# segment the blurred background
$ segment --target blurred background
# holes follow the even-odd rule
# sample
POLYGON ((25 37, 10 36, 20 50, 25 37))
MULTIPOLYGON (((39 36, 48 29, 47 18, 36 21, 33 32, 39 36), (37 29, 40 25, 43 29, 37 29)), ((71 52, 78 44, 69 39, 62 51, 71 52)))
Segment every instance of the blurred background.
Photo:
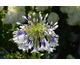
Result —
POLYGON ((0 58, 6 58, 10 59, 8 58, 23 59, 32 59, 33 57, 34 56, 30 53, 27 53, 23 54, 21 49, 20 51, 17 47, 17 43, 16 45, 12 40, 13 35, 12 33, 18 26, 16 24, 17 21, 23 23, 28 23, 22 19, 22 15, 26 15, 24 16, 28 17, 28 14, 32 14, 34 11, 36 14, 39 13, 39 11, 41 11, 43 16, 45 16, 46 13, 48 13, 49 17, 48 15, 47 21, 50 25, 52 21, 52 25, 53 24, 56 22, 58 22, 59 27, 55 30, 56 34, 60 35, 59 36, 59 45, 60 46, 56 47, 56 50, 50 54, 49 54, 46 52, 43 53, 45 54, 40 57, 42 59, 80 59, 80 6, 0 6, 0 58), (7 54, 7 57, 6 56, 7 54))

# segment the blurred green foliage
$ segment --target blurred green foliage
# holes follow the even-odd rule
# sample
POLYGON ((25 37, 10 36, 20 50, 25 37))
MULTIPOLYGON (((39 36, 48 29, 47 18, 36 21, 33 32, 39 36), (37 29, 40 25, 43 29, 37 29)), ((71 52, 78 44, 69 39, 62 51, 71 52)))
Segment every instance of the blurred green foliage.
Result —
POLYGON ((8 59, 29 59, 29 56, 26 54, 27 55, 23 54, 19 53, 21 52, 16 51, 16 53, 7 54, 5 58, 8 59))
POLYGON ((70 54, 65 58, 70 59, 76 59, 71 55, 70 54))
POLYGON ((42 59, 40 57, 44 55, 41 53, 37 54, 37 56, 35 57, 33 52, 31 55, 26 54, 28 53, 23 53, 23 54, 17 51, 15 52, 17 53, 6 54, 5 58, 8 59, 42 59))

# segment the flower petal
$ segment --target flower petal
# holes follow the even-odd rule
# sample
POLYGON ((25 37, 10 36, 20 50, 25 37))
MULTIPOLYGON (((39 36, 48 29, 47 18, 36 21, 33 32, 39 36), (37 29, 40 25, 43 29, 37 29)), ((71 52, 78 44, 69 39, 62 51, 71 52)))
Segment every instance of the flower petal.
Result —
POLYGON ((31 50, 31 53, 35 52, 33 53, 39 53, 36 48, 36 43, 35 46, 32 52, 31 50))

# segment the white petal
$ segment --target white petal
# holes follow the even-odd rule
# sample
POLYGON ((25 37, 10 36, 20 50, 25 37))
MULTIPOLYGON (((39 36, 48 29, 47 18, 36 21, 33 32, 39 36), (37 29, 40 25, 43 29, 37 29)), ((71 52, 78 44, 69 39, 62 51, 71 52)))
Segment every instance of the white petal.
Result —
POLYGON ((19 31, 14 31, 13 34, 17 34, 18 32, 19 31))
POLYGON ((21 29, 22 27, 22 29, 26 27, 24 26, 20 26, 21 29))
POLYGON ((34 52, 39 53, 36 49, 32 49, 34 50, 30 52, 32 53, 34 52))
POLYGON ((18 37, 16 37, 12 39, 15 41, 18 40, 18 37))
POLYGON ((16 24, 21 24, 18 22, 16 22, 16 24))
POLYGON ((37 50, 42 51, 46 50, 44 46, 42 46, 37 50))
POLYGON ((28 48, 29 46, 29 49, 31 49, 33 45, 29 44, 28 48))
POLYGON ((53 52, 53 48, 48 48, 48 53, 53 52))
POLYGON ((24 40, 24 34, 18 36, 19 40, 19 42, 23 42, 24 40))

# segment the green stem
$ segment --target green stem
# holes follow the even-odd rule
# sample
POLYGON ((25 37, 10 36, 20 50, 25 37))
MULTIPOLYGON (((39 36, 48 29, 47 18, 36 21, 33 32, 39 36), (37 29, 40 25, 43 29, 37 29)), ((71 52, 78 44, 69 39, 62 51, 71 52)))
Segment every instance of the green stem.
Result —
POLYGON ((34 59, 36 59, 36 53, 34 51, 33 57, 34 55, 34 59))
POLYGON ((51 6, 50 8, 50 14, 51 12, 51 6))

